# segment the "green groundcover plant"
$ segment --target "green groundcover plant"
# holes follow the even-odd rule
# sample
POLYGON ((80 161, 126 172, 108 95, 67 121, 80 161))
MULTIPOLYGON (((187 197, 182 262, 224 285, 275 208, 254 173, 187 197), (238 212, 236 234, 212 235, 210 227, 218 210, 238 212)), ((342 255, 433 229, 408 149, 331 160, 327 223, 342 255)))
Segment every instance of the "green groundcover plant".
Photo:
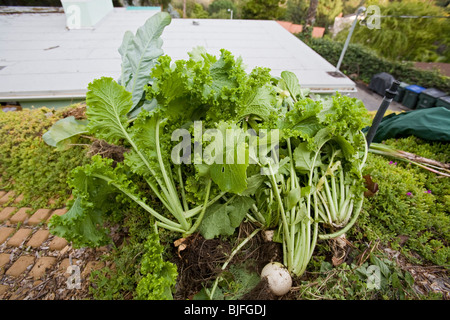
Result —
MULTIPOLYGON (((85 150, 82 146, 74 146, 70 149, 60 151, 46 144, 40 136, 63 117, 64 110, 56 112, 47 108, 25 109, 19 112, 6 112, 0 111, 0 188, 4 190, 14 190, 17 195, 22 194, 23 198, 21 204, 36 208, 50 206, 56 208, 63 206, 71 195, 71 191, 66 182, 67 178, 67 171, 89 162, 85 150)), ((84 143, 83 138, 78 137, 78 143, 84 143)))

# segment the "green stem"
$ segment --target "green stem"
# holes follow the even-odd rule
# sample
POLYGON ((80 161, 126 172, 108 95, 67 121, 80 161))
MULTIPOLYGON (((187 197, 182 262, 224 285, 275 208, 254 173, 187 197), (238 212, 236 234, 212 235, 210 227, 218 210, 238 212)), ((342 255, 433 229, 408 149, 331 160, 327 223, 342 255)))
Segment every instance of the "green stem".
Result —
MULTIPOLYGON (((202 211, 204 206, 203 205, 199 205, 201 206, 198 206, 185 212, 185 217, 188 219, 193 217, 202 211)), ((224 196, 226 193, 227 192, 222 192, 207 203, 207 207, 208 207, 224 196)))
MULTIPOLYGON (((283 204, 278 188, 273 171, 271 167, 270 162, 268 165, 269 167, 270 177, 275 195, 278 202, 280 211, 281 211, 282 221, 284 227, 285 233, 285 237, 290 238, 288 225, 287 218, 285 213, 283 204)), ((289 246, 288 245, 288 250, 290 253, 293 249, 289 246)))
POLYGON ((191 234, 196 231, 200 224, 206 211, 207 205, 209 198, 210 191, 212 182, 212 180, 209 180, 206 192, 206 194, 202 211, 201 212, 195 223, 187 233, 187 234, 191 234))
POLYGON ((325 175, 324 184, 325 190, 329 207, 332 219, 332 221, 336 221, 337 220, 337 216, 333 198, 331 194, 327 178, 325 175))
POLYGON ((316 194, 314 194, 314 210, 315 214, 314 221, 314 229, 313 240, 311 244, 310 250, 310 254, 309 259, 311 259, 312 255, 316 245, 318 236, 318 210, 318 202, 316 196, 316 194))
MULTIPOLYGON (((237 246, 232 252, 227 260, 223 265, 221 269, 223 271, 225 270, 228 265, 232 260, 238 251, 249 241, 262 229, 255 229, 252 233, 237 246)), ((218 284, 218 282, 221 278, 221 275, 216 278, 213 286, 209 294, 208 294, 210 299, 211 301, 213 297, 218 284)))
POLYGON ((356 205, 354 212, 356 212, 355 213, 352 218, 346 226, 342 229, 336 232, 331 234, 319 235, 319 239, 324 240, 329 239, 336 238, 340 236, 349 230, 354 224, 356 222, 359 215, 360 214, 364 198, 361 198, 356 205))
POLYGON ((175 206, 174 210, 177 212, 175 216, 185 230, 189 229, 189 222, 185 219, 182 207, 177 193, 174 186, 173 179, 169 179, 166 170, 165 165, 162 159, 159 141, 159 128, 160 120, 158 119, 156 123, 155 135, 156 145, 156 151, 159 164, 162 174, 170 195, 170 202, 174 204, 175 206))
POLYGON ((339 208, 343 208, 342 207, 345 201, 346 197, 344 179, 344 174, 343 169, 342 167, 339 173, 340 195, 340 201, 339 208))
POLYGON ((322 194, 322 191, 320 191, 316 193, 319 197, 321 201, 323 208, 324 206, 325 211, 327 214, 328 219, 328 223, 331 225, 333 221, 330 214, 330 211, 328 207, 327 203, 322 194))
POLYGON ((178 167, 178 173, 180 184, 181 191, 184 208, 184 210, 186 213, 189 209, 188 202, 187 204, 186 196, 184 188, 183 177, 182 179, 181 163, 178 167))
POLYGON ((107 182, 115 187, 134 201, 138 204, 144 209, 151 214, 156 218, 169 226, 176 228, 180 228, 182 226, 181 225, 174 222, 169 219, 166 218, 157 212, 142 201, 136 196, 132 194, 114 182, 111 178, 101 175, 97 174, 93 174, 92 176, 103 180, 107 182))

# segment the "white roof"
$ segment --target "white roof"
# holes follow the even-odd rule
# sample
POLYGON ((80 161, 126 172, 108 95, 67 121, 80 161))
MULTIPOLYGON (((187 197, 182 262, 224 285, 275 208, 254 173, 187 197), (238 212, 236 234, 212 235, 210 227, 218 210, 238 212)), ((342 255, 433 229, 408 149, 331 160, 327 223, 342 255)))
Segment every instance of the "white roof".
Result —
MULTIPOLYGON (((126 30, 134 32, 156 11, 144 10, 127 10, 121 7, 115 9, 92 29, 69 30, 65 27, 66 19, 64 13, 16 14, 0 15, 0 101, 69 98, 84 97, 88 83, 102 76, 110 76, 117 79, 120 74, 121 59, 118 50, 126 30)), ((198 46, 204 46, 209 53, 217 55, 222 47, 230 51, 236 56, 241 56, 249 71, 256 66, 271 68, 273 76, 279 76, 284 69, 296 73, 302 86, 307 87, 316 92, 355 91, 355 83, 346 77, 336 78, 326 73, 336 71, 333 66, 275 21, 249 20, 187 19, 172 19, 171 23, 163 32, 163 51, 175 60, 188 58, 187 52, 198 46)))

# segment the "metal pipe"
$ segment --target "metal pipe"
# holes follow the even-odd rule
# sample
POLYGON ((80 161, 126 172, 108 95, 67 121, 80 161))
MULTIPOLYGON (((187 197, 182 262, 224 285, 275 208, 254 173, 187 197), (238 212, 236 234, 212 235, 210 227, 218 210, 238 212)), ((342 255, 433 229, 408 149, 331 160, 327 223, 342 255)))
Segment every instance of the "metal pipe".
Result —
POLYGON ((366 11, 366 8, 363 6, 357 9, 355 20, 353 22, 350 30, 345 43, 339 59, 338 63, 336 67, 336 72, 339 72, 340 67, 346 51, 357 22, 358 20, 358 16, 365 11, 366 11))
POLYGON ((383 118, 385 113, 393 99, 397 94, 397 90, 400 84, 400 82, 395 79, 390 88, 386 90, 385 95, 381 104, 372 122, 372 124, 366 136, 367 145, 370 146, 375 135, 379 125, 383 118))

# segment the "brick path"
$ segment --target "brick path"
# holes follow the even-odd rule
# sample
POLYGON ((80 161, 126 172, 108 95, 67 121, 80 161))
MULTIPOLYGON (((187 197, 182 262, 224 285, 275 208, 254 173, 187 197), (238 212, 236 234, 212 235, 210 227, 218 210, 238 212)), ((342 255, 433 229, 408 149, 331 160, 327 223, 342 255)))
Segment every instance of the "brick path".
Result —
POLYGON ((8 192, 0 190, 0 300, 46 299, 87 299, 90 271, 103 267, 104 263, 99 258, 105 252, 105 248, 97 249, 74 249, 65 239, 49 234, 47 224, 52 215, 61 215, 68 211, 64 208, 54 210, 45 208, 35 209, 19 206, 22 195, 16 196, 14 192, 8 192), (80 271, 81 289, 71 286, 74 281, 68 282, 69 277, 74 278, 67 270, 72 262, 72 269, 76 268, 80 271))

